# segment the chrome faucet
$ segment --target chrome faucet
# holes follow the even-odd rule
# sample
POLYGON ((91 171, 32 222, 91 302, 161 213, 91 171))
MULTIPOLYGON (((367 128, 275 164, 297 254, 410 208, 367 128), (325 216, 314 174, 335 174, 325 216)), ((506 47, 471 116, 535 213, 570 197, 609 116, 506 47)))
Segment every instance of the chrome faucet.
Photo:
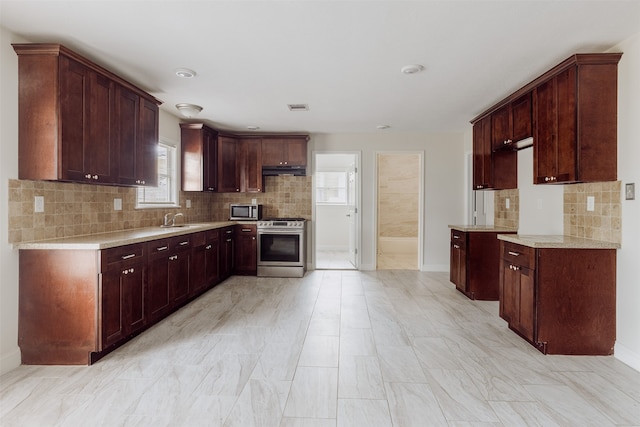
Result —
POLYGON ((182 218, 184 217, 183 213, 175 213, 177 214, 166 213, 164 216, 164 222, 162 226, 163 227, 172 227, 176 226, 176 218, 180 217, 182 218))

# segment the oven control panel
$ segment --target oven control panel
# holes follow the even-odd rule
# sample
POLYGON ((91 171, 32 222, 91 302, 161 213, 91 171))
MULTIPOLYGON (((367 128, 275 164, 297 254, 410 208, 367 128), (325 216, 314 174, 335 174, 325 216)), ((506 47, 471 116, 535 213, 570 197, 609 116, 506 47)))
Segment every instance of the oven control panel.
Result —
POLYGON ((305 220, 280 220, 274 219, 276 220, 260 220, 256 223, 258 228, 304 228, 305 220))

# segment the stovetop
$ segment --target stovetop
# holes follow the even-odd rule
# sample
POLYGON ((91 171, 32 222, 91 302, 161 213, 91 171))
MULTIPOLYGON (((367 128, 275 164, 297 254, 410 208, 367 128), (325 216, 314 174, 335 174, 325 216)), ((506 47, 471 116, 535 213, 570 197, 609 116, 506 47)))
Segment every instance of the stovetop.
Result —
POLYGON ((257 222, 257 228, 281 228, 283 227, 288 228, 303 228, 306 220, 303 218, 263 218, 257 222))

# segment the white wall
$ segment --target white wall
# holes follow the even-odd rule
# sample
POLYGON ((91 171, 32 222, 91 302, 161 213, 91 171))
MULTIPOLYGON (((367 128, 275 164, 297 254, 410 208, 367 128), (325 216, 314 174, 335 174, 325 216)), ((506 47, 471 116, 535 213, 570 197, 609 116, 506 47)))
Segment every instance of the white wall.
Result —
POLYGON ((465 147, 463 133, 438 134, 416 133, 388 133, 384 132, 365 134, 314 134, 312 140, 313 150, 317 152, 346 151, 361 151, 361 221, 361 260, 360 269, 365 270, 375 270, 376 260, 374 249, 376 229, 375 220, 375 152, 380 151, 424 151, 425 166, 423 236, 423 258, 421 262, 421 269, 427 271, 449 271, 449 224, 459 224, 465 221, 465 187, 464 157, 465 147))
POLYGON ((623 52, 618 71, 618 178, 622 183, 623 190, 625 183, 636 183, 636 200, 628 201, 624 199, 624 191, 622 193, 622 237, 621 248, 617 254, 617 340, 615 348, 615 356, 640 372, 640 275, 637 270, 640 259, 640 106, 640 32, 633 37, 615 47, 612 51, 623 52))
POLYGON ((17 253, 8 242, 8 179, 17 179, 18 173, 17 167, 18 159, 18 119, 17 108, 18 98, 17 75, 17 57, 10 43, 25 41, 15 37, 0 26, 0 148, 2 155, 0 155, 0 374, 12 369, 20 364, 20 352, 17 343, 18 315, 18 258, 17 253))

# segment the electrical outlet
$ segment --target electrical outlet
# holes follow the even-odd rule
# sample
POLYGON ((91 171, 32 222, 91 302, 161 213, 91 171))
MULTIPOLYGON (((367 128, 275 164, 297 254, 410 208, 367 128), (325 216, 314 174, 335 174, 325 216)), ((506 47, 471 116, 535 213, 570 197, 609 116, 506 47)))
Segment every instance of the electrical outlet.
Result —
POLYGON ((252 198, 251 200, 251 204, 255 205, 257 204, 257 200, 256 198, 252 198))
POLYGON ((594 196, 587 196, 587 211, 594 211, 595 209, 595 200, 594 196))
POLYGON ((186 201, 186 208, 191 208, 191 201, 192 200, 188 199, 186 201))
POLYGON ((44 197, 42 196, 35 196, 34 199, 34 212, 36 213, 40 213, 44 212, 44 197))
POLYGON ((510 200, 511 199, 507 198, 506 197, 505 202, 506 209, 510 209, 510 200))
POLYGON ((122 199, 120 198, 115 198, 114 201, 114 210, 117 211, 121 211, 122 209, 122 199))

